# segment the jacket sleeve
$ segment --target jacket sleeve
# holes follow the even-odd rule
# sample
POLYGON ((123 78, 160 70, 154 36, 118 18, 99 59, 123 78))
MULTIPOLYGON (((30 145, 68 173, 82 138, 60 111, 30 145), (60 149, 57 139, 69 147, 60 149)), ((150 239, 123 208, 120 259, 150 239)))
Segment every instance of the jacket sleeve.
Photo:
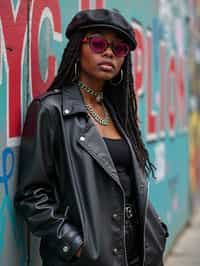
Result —
POLYGON ((25 218, 32 233, 40 237, 48 237, 53 240, 54 246, 54 252, 63 259, 67 261, 71 259, 82 244, 82 240, 78 231, 74 226, 67 221, 67 209, 62 213, 59 208, 52 181, 55 177, 54 164, 54 142, 56 131, 56 125, 51 114, 51 110, 38 100, 34 100, 28 109, 25 122, 20 149, 19 169, 17 191, 15 197, 15 206, 18 212, 25 218))

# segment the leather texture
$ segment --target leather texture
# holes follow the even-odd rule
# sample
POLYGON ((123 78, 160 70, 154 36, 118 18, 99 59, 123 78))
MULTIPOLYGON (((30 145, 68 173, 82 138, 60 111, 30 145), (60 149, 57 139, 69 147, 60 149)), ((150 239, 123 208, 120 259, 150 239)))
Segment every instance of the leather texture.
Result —
MULTIPOLYGON (((16 209, 24 217, 33 233, 41 238, 40 252, 44 265, 63 266, 75 265, 80 266, 128 266, 126 257, 125 240, 125 219, 124 214, 125 194, 119 180, 118 175, 104 141, 97 131, 96 127, 88 116, 78 87, 75 83, 60 90, 51 91, 35 99, 28 108, 22 138, 20 152, 18 186, 15 198, 16 209), (80 258, 75 257, 76 252, 81 245, 82 249, 80 258), (115 220, 113 214, 124 213, 115 220)), ((107 102, 106 104, 118 129, 127 141, 131 150, 134 184, 134 192, 139 216, 141 240, 138 244, 140 248, 141 266, 162 266, 162 257, 166 239, 166 232, 156 214, 152 215, 154 223, 146 228, 151 230, 146 232, 145 226, 149 212, 149 206, 147 197, 148 191, 148 184, 139 167, 130 142, 117 119, 111 105, 107 102), (147 241, 150 248, 144 248, 147 241)))

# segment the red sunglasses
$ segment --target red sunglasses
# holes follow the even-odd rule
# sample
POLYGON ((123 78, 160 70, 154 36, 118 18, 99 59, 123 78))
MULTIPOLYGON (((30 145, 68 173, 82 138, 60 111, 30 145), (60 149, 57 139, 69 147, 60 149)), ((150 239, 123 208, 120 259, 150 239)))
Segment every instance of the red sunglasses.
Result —
POLYGON ((130 52, 130 48, 128 44, 124 42, 120 42, 116 44, 110 43, 104 38, 99 36, 87 36, 81 41, 84 43, 89 43, 89 46, 91 50, 95 53, 103 53, 109 46, 112 50, 112 51, 116 57, 124 57, 130 52))

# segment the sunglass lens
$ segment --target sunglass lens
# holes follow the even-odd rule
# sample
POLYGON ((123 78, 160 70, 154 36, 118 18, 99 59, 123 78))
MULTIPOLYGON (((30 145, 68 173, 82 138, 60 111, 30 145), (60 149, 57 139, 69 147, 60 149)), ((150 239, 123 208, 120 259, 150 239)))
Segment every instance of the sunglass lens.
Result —
POLYGON ((101 53, 105 51, 107 46, 107 44, 106 40, 105 40, 102 38, 96 37, 94 37, 90 39, 90 46, 92 50, 96 53, 101 53))
POLYGON ((126 56, 129 52, 130 48, 129 48, 128 44, 124 43, 119 43, 121 44, 118 44, 113 47, 115 49, 113 49, 116 56, 121 57, 126 56))

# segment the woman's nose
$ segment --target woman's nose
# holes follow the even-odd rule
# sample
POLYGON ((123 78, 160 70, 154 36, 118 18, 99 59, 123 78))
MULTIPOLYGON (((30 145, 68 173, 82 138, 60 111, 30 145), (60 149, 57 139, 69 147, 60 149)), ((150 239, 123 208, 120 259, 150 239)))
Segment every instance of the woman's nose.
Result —
POLYGON ((110 58, 114 57, 114 54, 111 47, 109 45, 105 51, 104 50, 103 56, 112 57, 110 58))

